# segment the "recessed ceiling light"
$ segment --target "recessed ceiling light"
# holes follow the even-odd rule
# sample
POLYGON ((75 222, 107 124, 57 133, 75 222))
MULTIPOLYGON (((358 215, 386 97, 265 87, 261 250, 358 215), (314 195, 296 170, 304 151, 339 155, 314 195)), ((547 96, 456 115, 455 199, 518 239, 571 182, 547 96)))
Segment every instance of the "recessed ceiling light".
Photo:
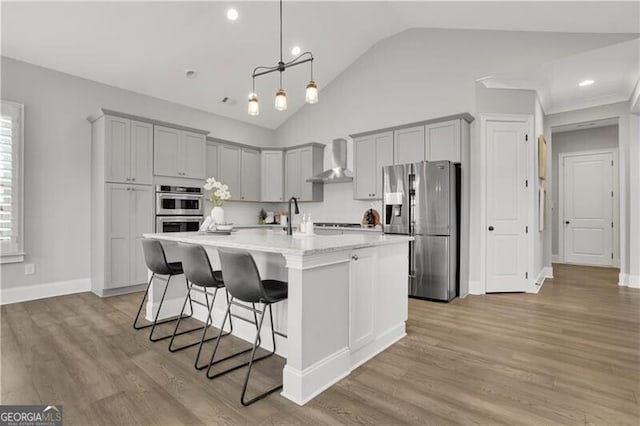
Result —
POLYGON ((588 79, 580 82, 579 85, 581 87, 589 86, 593 84, 594 84, 594 80, 590 79, 588 79))
POLYGON ((187 70, 185 71, 185 75, 188 79, 192 79, 196 78, 197 74, 198 73, 194 70, 187 70))
POLYGON ((227 10, 226 15, 227 19, 231 21, 235 21, 238 19, 239 15, 237 10, 232 8, 231 8, 227 10))
POLYGON ((301 50, 302 49, 298 46, 294 46, 291 50, 291 54, 295 56, 300 54, 301 50))

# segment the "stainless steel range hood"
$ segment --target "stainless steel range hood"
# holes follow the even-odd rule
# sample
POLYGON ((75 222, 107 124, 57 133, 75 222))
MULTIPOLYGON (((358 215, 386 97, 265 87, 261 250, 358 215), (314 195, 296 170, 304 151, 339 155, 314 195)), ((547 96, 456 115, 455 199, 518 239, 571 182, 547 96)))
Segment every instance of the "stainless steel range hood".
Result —
POLYGON ((337 183, 353 181, 353 175, 347 168, 347 140, 340 138, 338 139, 334 139, 332 143, 332 168, 328 169, 317 175, 311 178, 307 179, 307 182, 337 183))

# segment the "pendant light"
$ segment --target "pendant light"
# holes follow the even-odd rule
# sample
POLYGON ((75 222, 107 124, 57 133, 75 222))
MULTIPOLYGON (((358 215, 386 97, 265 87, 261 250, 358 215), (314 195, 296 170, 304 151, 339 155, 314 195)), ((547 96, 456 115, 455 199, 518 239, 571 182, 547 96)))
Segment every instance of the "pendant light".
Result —
POLYGON ((288 68, 305 63, 310 63, 310 80, 306 87, 305 94, 305 103, 314 104, 318 102, 318 89, 317 84, 313 78, 313 64, 314 58, 312 53, 308 51, 301 54, 292 60, 286 63, 283 61, 282 22, 282 0, 278 3, 280 7, 279 11, 280 33, 280 59, 276 65, 270 67, 264 66, 259 66, 253 69, 252 78, 253 90, 248 102, 248 114, 254 116, 259 115, 259 107, 258 98, 255 89, 255 79, 257 77, 275 72, 279 72, 279 80, 280 84, 275 97, 275 108, 279 111, 285 111, 287 108, 287 96, 285 91, 282 86, 282 73, 288 68))

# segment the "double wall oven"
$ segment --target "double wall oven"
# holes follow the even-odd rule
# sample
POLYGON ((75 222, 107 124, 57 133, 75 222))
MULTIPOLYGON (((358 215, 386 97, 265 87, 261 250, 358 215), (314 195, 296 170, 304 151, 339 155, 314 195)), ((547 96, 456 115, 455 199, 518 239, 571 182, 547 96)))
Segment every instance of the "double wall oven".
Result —
POLYGON ((156 185, 156 232, 183 232, 198 231, 203 221, 204 207, 204 200, 202 188, 198 187, 177 186, 165 185, 156 185))

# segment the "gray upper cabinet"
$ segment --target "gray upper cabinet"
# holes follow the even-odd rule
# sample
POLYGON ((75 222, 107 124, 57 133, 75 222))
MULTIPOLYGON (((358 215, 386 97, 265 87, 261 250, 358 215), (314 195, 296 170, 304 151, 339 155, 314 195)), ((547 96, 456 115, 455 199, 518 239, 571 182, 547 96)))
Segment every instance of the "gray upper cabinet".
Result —
POLYGON ((323 171, 324 151, 324 147, 317 144, 292 149, 285 152, 285 201, 291 197, 295 197, 302 201, 323 201, 323 184, 307 182, 308 179, 318 174, 323 171))
POLYGON ((375 148, 372 142, 373 136, 372 135, 354 139, 354 199, 371 199, 373 194, 374 174, 375 148))
POLYGON ((164 176, 174 176, 181 177, 181 165, 180 130, 159 126, 154 126, 154 174, 164 176))
POLYGON ((263 150, 261 154, 261 201, 268 202, 278 202, 283 201, 284 173, 284 156, 283 151, 277 150, 271 151, 263 150))
POLYGON ((240 195, 240 199, 244 201, 260 201, 260 151, 244 148, 241 151, 241 164, 240 168, 241 172, 240 184, 241 188, 240 195))
POLYGON ((449 121, 430 124, 425 126, 426 153, 426 160, 433 161, 447 160, 458 163, 461 161, 460 149, 461 145, 461 120, 453 120, 449 121))
POLYGON ((354 198, 359 199, 378 199, 382 198, 382 167, 393 164, 394 152, 394 143, 393 132, 382 132, 384 133, 369 135, 354 139, 354 164, 355 168, 354 185, 354 198))
POLYGON ((205 135, 182 131, 182 167, 183 177, 198 179, 204 179, 206 172, 206 144, 205 135))
POLYGON ((216 143, 208 141, 206 151, 206 178, 212 177, 216 179, 216 180, 220 180, 219 172, 220 168, 220 145, 216 143))
POLYGON ((300 175, 300 152, 297 150, 292 150, 285 153, 285 201, 293 197, 300 198, 301 196, 300 175))
POLYGON ((375 158, 373 194, 373 198, 378 199, 382 199, 383 188, 382 185, 382 168, 394 164, 394 141, 393 132, 386 132, 380 134, 374 135, 375 158))
POLYGON ((221 144, 219 153, 220 157, 219 178, 215 178, 221 181, 225 184, 228 185, 232 200, 241 200, 240 175, 241 147, 236 146, 227 145, 221 144))
POLYGON ((152 184, 153 174, 153 128, 152 124, 131 120, 130 161, 130 174, 131 182, 139 184, 152 184))
POLYGON ((125 183, 152 184, 152 171, 151 162, 153 150, 152 124, 117 117, 104 116, 105 132, 105 142, 104 146, 105 154, 105 182, 125 183))
POLYGON ((205 161, 206 144, 204 135, 157 125, 154 128, 154 175, 174 177, 185 177, 197 179, 204 179, 206 166, 205 161))
POLYGON ((425 151, 425 126, 416 126, 418 127, 407 128, 394 131, 394 152, 395 164, 415 163, 416 162, 426 160, 425 151))

